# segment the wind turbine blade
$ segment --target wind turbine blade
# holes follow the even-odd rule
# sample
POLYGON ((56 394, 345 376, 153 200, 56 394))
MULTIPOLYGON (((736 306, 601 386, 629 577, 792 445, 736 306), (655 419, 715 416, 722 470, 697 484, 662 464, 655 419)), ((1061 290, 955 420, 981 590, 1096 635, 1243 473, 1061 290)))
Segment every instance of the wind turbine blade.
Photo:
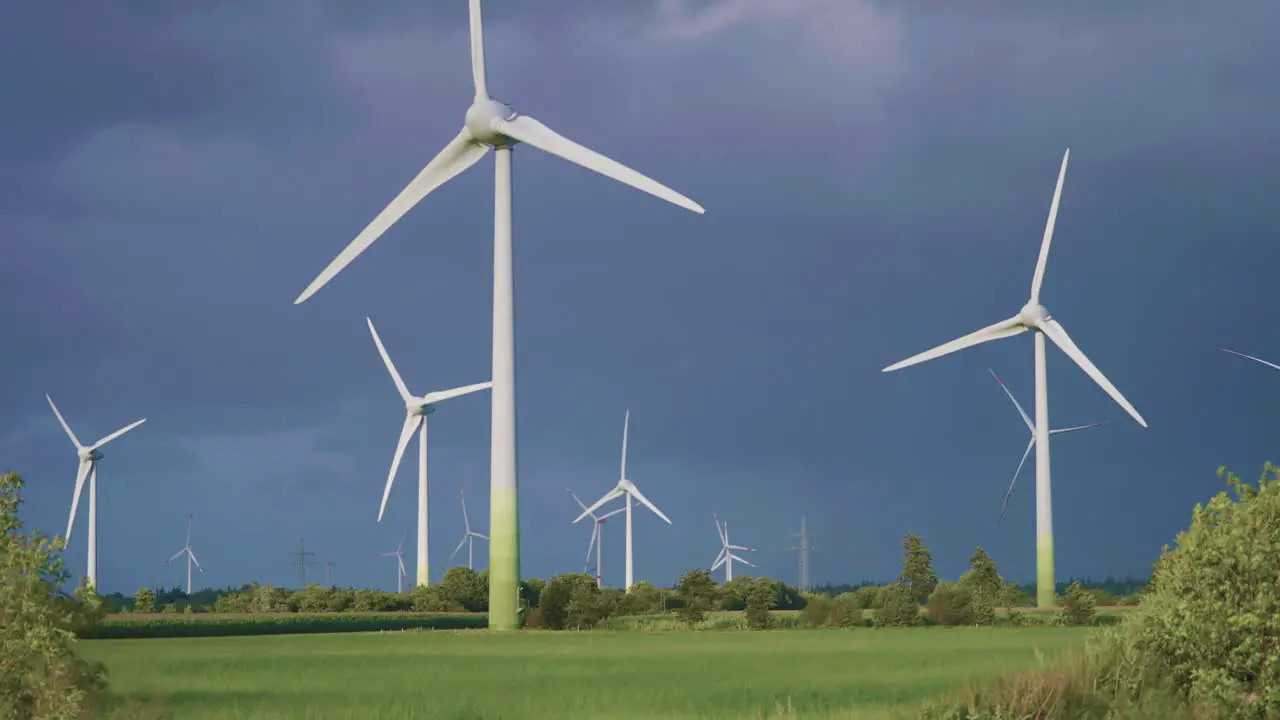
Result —
POLYGON ((574 501, 585 511, 587 510, 587 507, 570 488, 566 487, 566 489, 574 501))
POLYGON ((742 546, 736 545, 728 545, 727 547, 731 550, 750 551, 754 551, 754 549, 749 547, 742 546))
POLYGON ((562 136, 532 117, 525 115, 518 115, 510 120, 496 120, 491 124, 494 130, 512 138, 674 204, 700 214, 705 212, 701 206, 683 195, 636 171, 562 136))
POLYGON ((402 533, 402 538, 398 545, 396 552, 397 555, 401 554, 403 550, 404 543, 407 536, 407 532, 402 533))
POLYGON ((482 539, 487 541, 490 539, 487 535, 476 532, 471 532, 470 535, 474 537, 482 539))
POLYGON ((728 541, 724 529, 721 528, 717 513, 713 510, 713 521, 716 527, 717 533, 722 545, 727 545, 728 541))
POLYGON ((199 570, 202 574, 203 570, 199 562, 194 553, 195 552, 188 547, 187 551, 198 570, 199 570))
POLYGON ((488 150, 488 146, 475 143, 469 131, 464 127, 382 212, 329 264, 295 300, 294 305, 305 301, 329 282, 342 270, 361 254, 392 225, 428 194, 480 160, 488 150))
POLYGON ((370 318, 366 317, 367 323, 376 346, 403 400, 407 402, 413 399, 404 382, 385 348, 375 327, 370 318))
POLYGON ((624 432, 621 457, 620 479, 626 478, 626 468, 627 450, 629 430, 629 409, 624 412, 624 432))
POLYGON ((881 372, 890 372, 927 361, 974 345, 1020 334, 1029 330, 1026 326, 1022 325, 1018 316, 1014 316, 991 325, 926 351, 884 368, 881 372))
POLYGON ((64 430, 75 446, 79 449, 83 447, 73 432, 48 394, 45 395, 58 420, 64 430))
POLYGON ((1075 344, 1060 323, 1054 319, 1049 318, 1040 324, 1040 330, 1066 354, 1118 404, 1143 427, 1147 427, 1147 423, 1138 412, 1120 392, 1083 353, 1075 344))
POLYGON ((166 561, 166 563, 170 563, 174 560, 180 557, 188 551, 185 547, 177 552, 166 561))
POLYGON ((464 517, 464 529, 466 534, 471 534, 468 515, 465 502, 465 490, 460 489, 461 504, 464 517))
POLYGON ((449 561, 452 561, 457 554, 465 545, 467 541, 470 536, 469 532, 463 536, 460 542, 453 552, 449 557, 449 561))
POLYGON ((381 502, 378 517, 378 523, 382 519, 388 499, 390 491, 400 463, 407 446, 422 420, 422 416, 406 415, 388 476, 381 502))
POLYGON ((584 510, 584 512, 573 521, 575 523, 592 514, 600 507, 610 501, 625 494, 623 489, 615 487, 599 500, 591 506, 584 510))
POLYGON ((1108 420, 1079 426, 1050 430, 1049 434, 1053 435, 1089 429, 1109 424, 1112 421, 1108 420))
POLYGON ((729 554, 731 558, 736 561, 747 565, 751 567, 756 567, 754 564, 734 554, 729 554))
POLYGON ((625 507, 610 511, 610 512, 600 516, 597 519, 601 521, 621 513, 625 511, 625 507))
POLYGON ((1280 365, 1249 355, 1225 348, 1218 348, 1222 351, 1248 359, 1275 369, 1280 370, 1280 365))
POLYGON ((476 100, 488 98, 486 78, 484 46, 480 0, 471 0, 469 10, 470 42, 473 82, 476 100))
POLYGON ((1033 434, 1016 469, 1010 485, 1003 499, 1001 510, 998 522, 1001 521, 1006 510, 1008 501, 1010 497, 1019 474, 1035 444, 1035 436, 1033 434))
POLYGON ((599 536, 600 530, 600 525, 595 522, 586 552, 586 557, 584 563, 584 573, 590 568, 591 555, 599 536))
POLYGON ((69 543, 73 525, 85 480, 94 465, 93 461, 82 461, 79 465, 74 493, 66 533, 63 539, 69 543))
POLYGON ((1065 178, 1070 152, 1069 147, 1064 154, 1048 217, 1045 228, 1039 255, 1031 287, 1030 303, 1034 304, 1038 303, 1053 233, 1059 208, 1061 194, 1065 178))
POLYGON ((726 551, 722 549, 717 556, 716 560, 710 569, 710 572, 714 572, 716 570, 725 562, 728 557, 726 551))
POLYGON ((437 403, 452 399, 479 391, 492 388, 492 382, 484 382, 447 390, 428 393, 423 399, 428 403, 437 403))
POLYGON ((639 502, 669 524, 672 524, 669 518, 664 514, 652 503, 644 496, 634 484, 627 480, 626 483, 628 492, 639 502))
POLYGON ((398 569, 401 577, 407 577, 407 571, 404 564, 402 555, 397 554, 398 569))
POLYGON ((192 514, 189 514, 188 523, 187 533, 187 537, 185 545, 188 549, 190 547, 191 541, 192 520, 193 518, 192 514))
POLYGON ((1034 433, 1035 431, 1034 423, 1021 406, 1008 388, 993 370, 989 369, 989 371, 1011 401, 1021 416, 1029 430, 1034 433))
POLYGON ((97 449, 102 447, 140 425, 146 422, 145 418, 135 422, 108 435, 99 440, 92 445, 90 449, 97 449))

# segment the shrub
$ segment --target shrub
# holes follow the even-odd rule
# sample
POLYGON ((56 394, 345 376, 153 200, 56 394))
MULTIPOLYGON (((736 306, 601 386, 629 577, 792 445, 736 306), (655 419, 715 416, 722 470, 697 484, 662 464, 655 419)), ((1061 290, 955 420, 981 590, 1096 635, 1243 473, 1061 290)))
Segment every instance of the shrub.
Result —
POLYGON ((745 612, 746 621, 749 628, 755 630, 768 629, 774 627, 774 618, 770 610, 778 604, 779 589, 774 582, 766 578, 759 578, 753 581, 748 591, 745 612))
POLYGON ((1062 607, 1058 616, 1059 622, 1064 625, 1080 626, 1093 624, 1096 612, 1096 602, 1095 595, 1085 589, 1077 582, 1073 582, 1065 591, 1061 597, 1062 607))
POLYGON ((877 599, 879 606, 873 611, 873 622, 878 627, 901 627, 917 625, 920 621, 920 607, 911 589, 907 586, 900 583, 892 583, 881 588, 877 599))
POLYGON ((676 593, 681 605, 679 612, 681 618, 687 625, 692 626, 702 621, 707 611, 711 609, 716 592, 716 583, 710 576, 709 572, 705 570, 692 570, 684 573, 677 584, 676 593))
POLYGON ((60 555, 65 543, 61 538, 50 538, 37 531, 25 534, 17 512, 21 506, 23 481, 15 472, 0 476, 0 718, 72 718, 84 715, 91 702, 105 687, 105 669, 80 658, 74 652, 75 632, 92 628, 101 618, 102 601, 90 590, 79 589, 75 597, 60 596, 57 587, 69 578, 60 555))
POLYGON ((139 613, 152 613, 155 611, 156 601, 155 596, 151 589, 145 587, 140 589, 135 593, 133 610, 139 613))
POLYGON ((973 593, 968 587, 943 581, 936 586, 928 600, 926 608, 929 615, 936 623, 947 626, 971 625, 971 605, 973 598, 973 593))
POLYGON ((866 585, 855 590, 852 594, 856 601, 859 608, 864 609, 871 609, 876 606, 879 595, 880 588, 873 585, 866 585))
POLYGON ((438 585, 441 595, 450 606, 458 606, 470 612, 482 612, 487 610, 488 602, 487 573, 478 573, 468 567, 456 566, 448 569, 438 585))
POLYGON ((860 627, 864 625, 864 615, 862 601, 855 592, 851 593, 845 592, 833 599, 835 604, 833 619, 833 623, 839 627, 843 628, 860 627))
POLYGON ((581 573, 556 575, 550 579, 541 593, 539 605, 539 622, 542 627, 555 630, 561 630, 567 627, 576 627, 591 620, 595 607, 584 593, 599 592, 594 578, 589 575, 581 573), (581 588, 585 590, 575 594, 581 588))
POLYGON ((819 595, 811 594, 806 597, 806 604, 801 613, 804 622, 809 626, 815 628, 831 626, 834 622, 837 601, 826 595, 819 595))

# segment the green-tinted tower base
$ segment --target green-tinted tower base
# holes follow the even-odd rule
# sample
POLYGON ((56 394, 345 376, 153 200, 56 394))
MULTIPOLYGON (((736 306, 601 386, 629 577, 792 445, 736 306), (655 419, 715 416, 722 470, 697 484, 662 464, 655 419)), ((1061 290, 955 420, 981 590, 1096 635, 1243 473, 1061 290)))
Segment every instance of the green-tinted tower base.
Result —
POLYGON ((1039 534, 1037 538, 1037 584, 1036 593, 1037 607, 1044 608, 1053 607, 1057 604, 1054 560, 1053 539, 1052 535, 1039 534))
POLYGON ((490 544, 489 629, 499 631, 515 630, 519 628, 519 539, 516 489, 510 488, 491 492, 490 544))

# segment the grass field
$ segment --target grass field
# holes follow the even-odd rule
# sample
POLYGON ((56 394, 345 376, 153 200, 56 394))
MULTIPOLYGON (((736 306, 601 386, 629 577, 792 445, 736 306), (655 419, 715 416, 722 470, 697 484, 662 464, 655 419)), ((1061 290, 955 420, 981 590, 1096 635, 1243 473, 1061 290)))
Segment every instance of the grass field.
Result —
POLYGON ((592 718, 596 719, 805 717, 824 718, 873 718, 894 707, 941 694, 966 682, 1034 666, 1037 652, 1050 656, 1084 642, 1088 629, 1016 628, 801 630, 766 632, 527 632, 500 636, 482 631, 417 631, 328 635, 82 641, 79 645, 85 656, 107 663, 113 691, 122 699, 180 719, 319 718, 444 718, 472 720, 506 718, 592 718))

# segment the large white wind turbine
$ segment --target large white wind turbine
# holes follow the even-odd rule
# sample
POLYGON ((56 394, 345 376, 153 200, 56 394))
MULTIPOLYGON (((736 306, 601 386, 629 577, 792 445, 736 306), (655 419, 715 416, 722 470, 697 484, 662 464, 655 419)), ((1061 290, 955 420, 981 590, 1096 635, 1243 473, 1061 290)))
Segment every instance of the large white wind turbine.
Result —
POLYGON ((1220 350, 1261 364, 1280 371, 1280 365, 1249 355, 1225 348, 1219 348, 1220 350))
POLYGON ((395 551, 380 553, 378 557, 395 557, 397 561, 397 594, 403 593, 403 581, 407 576, 407 572, 403 560, 403 547, 406 535, 402 535, 402 538, 395 551))
POLYGON ((735 554, 733 550, 746 551, 753 551, 753 548, 730 544, 728 536, 727 521, 721 525, 714 511, 713 517, 722 548, 710 570, 712 573, 723 564, 725 568, 725 582, 733 580, 732 567, 735 560, 743 563, 754 568, 754 564, 735 554))
POLYGON ((434 412, 438 403, 492 387, 491 381, 442 391, 432 392, 420 397, 410 394, 405 384, 388 354, 371 320, 367 318, 368 325, 376 346, 405 404, 406 414, 384 490, 378 515, 379 523, 383 517, 393 482, 403 455, 415 431, 419 432, 417 569, 416 585, 429 585, 428 524, 427 416, 434 412))
POLYGON ((465 544, 468 549, 468 569, 473 569, 473 543, 476 538, 485 540, 489 540, 489 536, 473 531, 470 527, 465 501, 465 492, 460 490, 462 510, 464 519, 464 535, 453 553, 450 557, 450 562, 465 544))
POLYGON ((192 517, 189 513, 187 537, 184 547, 165 562, 170 563, 185 554, 187 557, 187 575, 186 592, 189 597, 192 592, 192 563, 203 574, 203 570, 195 556, 191 544, 191 533, 192 517))
POLYGON ((651 503, 627 477, 626 470, 627 442, 629 425, 629 410, 624 413, 624 435, 623 440, 620 478, 616 486, 574 520, 575 523, 592 514, 598 509, 613 499, 624 496, 626 500, 625 510, 626 514, 626 566, 625 589, 629 591, 633 584, 633 545, 632 522, 632 498, 639 502, 667 523, 672 523, 656 506, 651 503))
POLYGON ((490 97, 487 87, 480 0, 470 0, 470 39, 474 97, 459 133, 410 183, 313 281, 294 302, 302 303, 331 280, 426 195, 479 161, 492 147, 495 151, 494 255, 492 373, 491 496, 490 629, 513 630, 518 623, 519 557, 516 456, 514 330, 512 245, 512 149, 521 142, 700 214, 704 209, 686 197, 637 172, 556 133, 542 123, 490 97))
POLYGON ((603 587, 602 578, 601 548, 602 544, 602 526, 608 518, 625 511, 627 508, 619 508, 599 516, 588 510, 587 506, 582 502, 570 488, 566 488, 572 498, 584 511, 588 511, 588 515, 593 518, 593 528, 586 554, 586 560, 584 564, 584 572, 588 572, 593 548, 595 552, 595 577, 598 587, 603 587))
MULTIPOLYGON (((1018 465, 1010 485, 1003 499, 998 523, 1002 518, 1018 476, 1030 452, 1035 446, 1036 438, 1035 425, 1008 388, 993 370, 988 369, 992 376, 1004 391, 1015 407, 1031 433, 1030 440, 1018 465)), ((1049 436, 1089 429, 1108 424, 1109 420, 1089 424, 1059 429, 1050 429, 1049 436)))
POLYGON ((1056 600, 1053 555, 1052 512, 1050 488, 1049 433, 1045 355, 1045 340, 1046 336, 1057 346, 1144 428, 1147 424, 1140 414, 1079 349, 1062 326, 1039 301, 1040 293, 1069 158, 1069 148, 1064 155, 1031 285, 1030 298, 1016 315, 884 368, 885 373, 920 363, 978 344, 1031 331, 1035 332, 1035 379, 1036 413, 1035 421, 1037 528, 1037 604, 1041 607, 1053 606, 1056 600))
POLYGON ((87 566, 86 582, 89 587, 97 587, 96 502, 96 490, 97 464, 104 456, 100 449, 104 446, 145 422, 145 418, 119 429, 88 446, 82 445, 61 414, 49 395, 45 395, 60 424, 77 449, 79 463, 75 487, 65 539, 69 543, 79 501, 86 477, 89 481, 88 537, 87 566))

